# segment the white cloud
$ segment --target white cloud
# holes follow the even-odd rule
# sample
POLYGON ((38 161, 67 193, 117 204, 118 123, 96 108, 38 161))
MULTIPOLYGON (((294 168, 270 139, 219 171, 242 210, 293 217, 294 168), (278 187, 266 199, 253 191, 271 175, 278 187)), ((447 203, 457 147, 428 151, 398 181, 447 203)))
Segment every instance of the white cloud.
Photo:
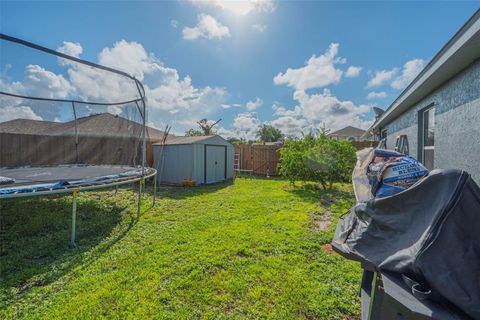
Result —
POLYGON ((292 116, 281 116, 269 122, 269 124, 281 130, 285 135, 292 136, 299 136, 303 132, 308 132, 308 129, 310 126, 309 122, 305 119, 292 116))
POLYGON ((398 71, 398 68, 394 68, 390 70, 386 70, 376 71, 374 76, 369 81, 367 85, 368 88, 377 87, 387 83, 395 76, 398 71))
POLYGON ((405 88, 421 71, 425 67, 426 63, 423 59, 412 59, 404 64, 402 68, 395 67, 390 70, 386 70, 376 71, 374 76, 370 80, 367 85, 368 88, 377 87, 389 84, 393 89, 401 90, 405 88))
POLYGON ((391 84, 392 88, 400 90, 405 88, 420 72, 425 66, 425 61, 422 59, 412 59, 414 60, 407 61, 404 65, 402 69, 401 75, 400 75, 393 80, 391 84))
MULTIPOLYGON (((225 105, 228 95, 224 88, 216 87, 195 87, 189 75, 181 77, 176 69, 165 66, 152 54, 147 52, 140 43, 123 41, 116 42, 111 48, 104 48, 99 55, 99 62, 106 65, 122 69, 136 76, 144 85, 148 100, 149 112, 149 120, 162 128, 168 123, 173 126, 172 133, 180 134, 191 128, 196 126, 196 121, 202 118, 207 118, 214 114, 225 105)), ((76 76, 88 77, 82 81, 77 81, 78 84, 88 84, 83 87, 83 93, 91 92, 91 94, 112 96, 116 94, 123 94, 122 98, 136 96, 136 87, 132 82, 108 81, 96 75, 92 78, 81 69, 76 76)))
POLYGON ((42 118, 33 112, 33 111, 30 107, 26 106, 14 106, 10 105, 8 106, 4 106, 0 107, 0 122, 11 121, 9 120, 20 119, 42 120, 42 118))
POLYGON ((338 83, 342 76, 343 72, 335 67, 336 64, 345 63, 345 59, 335 57, 337 56, 339 44, 335 43, 331 43, 325 54, 318 56, 313 55, 305 64, 305 66, 297 69, 288 68, 286 72, 277 74, 273 80, 275 84, 280 85, 284 84, 294 88, 297 90, 304 90, 312 88, 319 88, 338 83))
POLYGON ((362 67, 354 66, 349 66, 346 73, 346 77, 352 78, 354 77, 358 77, 360 74, 363 68, 362 67))
POLYGON ((158 67, 158 61, 152 54, 148 54, 144 48, 140 43, 132 41, 133 42, 129 42, 122 40, 115 43, 112 48, 104 48, 99 54, 98 59, 100 64, 117 68, 134 76, 141 81, 143 80, 145 74, 154 72, 158 67))
POLYGON ((221 136, 226 139, 233 137, 237 137, 237 134, 232 130, 228 129, 224 127, 219 127, 215 133, 221 136))
POLYGON ((372 99, 386 98, 387 97, 387 93, 383 91, 382 92, 378 92, 372 91, 373 92, 369 92, 367 96, 367 99, 371 100, 372 99))
POLYGON ((266 31, 267 27, 266 25, 262 24, 253 24, 252 27, 252 29, 260 33, 262 33, 266 31))
POLYGON ((170 22, 170 26, 173 28, 177 28, 178 26, 178 21, 174 19, 173 18, 170 22))
POLYGON ((224 109, 239 108, 243 107, 243 105, 238 103, 235 103, 231 104, 221 104, 221 107, 224 109))
MULTIPOLYGON (((69 82, 61 75, 49 71, 38 65, 26 65, 24 72, 24 78, 20 81, 10 81, 5 74, 0 74, 0 90, 7 92, 26 96, 63 99, 69 97, 75 91, 69 82)), ((10 118, 41 119, 51 120, 60 114, 59 103, 40 101, 2 96, 0 96, 0 107, 3 113, 2 118, 3 120, 7 119, 7 110, 15 110, 10 118)))
POLYGON ((4 91, 17 94, 37 97, 52 98, 58 98, 60 99, 65 98, 72 93, 73 89, 69 82, 61 75, 52 72, 45 69, 38 65, 34 65, 30 64, 25 67, 24 76, 23 80, 10 82, 0 79, 0 88, 4 91))
POLYGON ((58 75, 37 65, 27 65, 25 72, 25 78, 23 82, 27 94, 30 95, 52 98, 66 98, 72 90, 72 88, 67 80, 62 75, 58 75))
MULTIPOLYGON (((152 54, 147 52, 141 44, 122 40, 115 43, 112 47, 104 48, 98 56, 99 63, 123 70, 134 75, 143 82, 148 99, 149 113, 149 122, 153 123, 158 127, 164 128, 167 123, 173 126, 172 133, 182 133, 187 129, 196 126, 195 121, 205 117, 209 118, 219 111, 228 98, 228 93, 221 87, 197 87, 193 85, 192 80, 188 75, 181 77, 176 69, 165 66, 152 54)), ((4 91, 42 97, 57 98, 74 97, 80 100, 99 101, 110 101, 129 100, 138 96, 137 89, 133 81, 121 76, 75 63, 61 64, 67 68, 68 77, 56 74, 36 65, 30 65, 26 67, 24 80, 20 81, 8 81, 6 75, 0 74, 0 88, 4 91)), ((47 120, 60 119, 61 115, 58 108, 45 108, 27 104, 21 98, 10 101, 7 105, 2 99, 2 106, 30 106, 35 114, 47 120), (48 114, 44 115, 44 110, 49 110, 48 114)), ((90 112, 108 112, 118 114, 123 106, 99 109, 91 107, 82 106, 83 113, 90 112)), ((23 108, 25 116, 34 117, 23 108)), ((77 52, 81 52, 81 46, 77 46, 77 52)))
POLYGON ((310 95, 302 91, 296 91, 294 94, 294 98, 298 103, 298 113, 313 124, 325 124, 329 129, 336 130, 348 125, 360 127, 365 127, 369 125, 369 122, 362 119, 365 114, 370 111, 371 105, 356 105, 351 101, 346 100, 342 101, 332 94, 329 89, 324 89, 323 93, 310 95))
POLYGON ((212 6, 229 12, 237 15, 244 16, 254 12, 273 12, 275 9, 275 2, 272 0, 244 0, 240 1, 236 0, 197 0, 189 0, 194 4, 198 6, 212 6))
POLYGON ((258 108, 263 105, 263 100, 257 97, 255 100, 256 101, 248 101, 246 104, 246 108, 248 111, 252 111, 258 108))
POLYGON ((209 15, 203 14, 198 15, 198 22, 196 26, 192 27, 185 27, 182 32, 184 40, 195 40, 201 38, 205 38, 210 40, 215 39, 221 39, 225 37, 230 37, 230 32, 228 28, 220 23, 213 17, 209 15))
POLYGON ((242 138, 246 140, 256 140, 256 134, 261 123, 261 122, 258 118, 257 114, 254 112, 246 112, 237 114, 233 121, 233 132, 237 137, 242 138))
POLYGON ((64 41, 62 46, 58 48, 57 47, 57 51, 74 57, 79 58, 83 51, 83 49, 79 43, 75 43, 66 41, 64 41))
POLYGON ((299 90, 294 92, 293 98, 298 103, 295 107, 291 109, 275 104, 272 107, 276 118, 269 123, 273 125, 281 130, 288 135, 300 136, 302 132, 306 133, 325 125, 327 129, 336 130, 349 125, 362 128, 368 127, 372 122, 365 119, 365 114, 370 111, 371 105, 356 105, 351 101, 339 99, 331 93, 329 89, 324 89, 322 93, 314 94, 308 94, 304 91, 299 90))

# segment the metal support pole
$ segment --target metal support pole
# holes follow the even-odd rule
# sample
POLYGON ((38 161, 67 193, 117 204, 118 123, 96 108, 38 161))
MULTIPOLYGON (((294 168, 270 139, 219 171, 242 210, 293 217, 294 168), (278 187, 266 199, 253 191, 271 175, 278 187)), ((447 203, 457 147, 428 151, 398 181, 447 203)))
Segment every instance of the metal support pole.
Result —
POLYGON ((157 175, 154 175, 153 192, 153 206, 155 205, 156 199, 157 183, 157 175))
POLYGON ((137 216, 137 220, 139 220, 140 216, 141 207, 142 189, 144 188, 142 188, 145 182, 143 177, 142 179, 139 180, 139 186, 138 199, 137 216))
POLYGON ((77 199, 78 189, 72 189, 72 196, 73 200, 72 205, 72 220, 71 239, 71 245, 74 246, 75 246, 76 229, 76 219, 77 203, 77 199))
POLYGON ((75 140, 75 146, 76 156, 75 163, 78 164, 79 162, 79 157, 78 146, 79 142, 78 133, 78 128, 76 111, 75 107, 75 103, 73 101, 71 102, 73 111, 74 118, 75 140))

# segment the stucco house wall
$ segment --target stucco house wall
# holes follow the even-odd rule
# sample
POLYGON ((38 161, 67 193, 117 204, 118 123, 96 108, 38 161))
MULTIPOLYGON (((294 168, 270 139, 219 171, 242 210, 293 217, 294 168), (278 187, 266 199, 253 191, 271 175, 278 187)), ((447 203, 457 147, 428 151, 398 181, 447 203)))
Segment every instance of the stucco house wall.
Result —
POLYGON ((420 158, 418 154, 419 136, 419 112, 431 106, 435 107, 435 145, 434 164, 435 168, 447 169, 451 168, 462 169, 470 173, 476 181, 480 184, 480 58, 432 92, 417 104, 412 106, 405 112, 382 128, 387 130, 387 149, 394 149, 397 136, 405 133, 408 138, 410 153, 413 157, 420 158))

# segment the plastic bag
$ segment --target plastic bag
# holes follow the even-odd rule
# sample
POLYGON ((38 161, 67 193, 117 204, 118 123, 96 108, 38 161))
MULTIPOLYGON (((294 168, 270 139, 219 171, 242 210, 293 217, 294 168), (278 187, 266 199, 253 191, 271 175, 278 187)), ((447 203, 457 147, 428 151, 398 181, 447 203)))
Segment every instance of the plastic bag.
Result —
POLYGON ((420 179, 429 173, 428 171, 420 162, 413 158, 394 151, 380 149, 368 148, 357 152, 357 163, 353 172, 352 178, 355 195, 358 203, 367 201, 375 197, 380 198, 396 194, 410 187, 420 179))
POLYGON ((428 174, 428 170, 418 161, 412 157, 403 155, 397 152, 380 149, 374 149, 373 152, 374 156, 372 162, 368 165, 367 174, 372 189, 372 193, 375 197, 380 198, 393 195, 407 189, 417 182, 421 178, 428 174))

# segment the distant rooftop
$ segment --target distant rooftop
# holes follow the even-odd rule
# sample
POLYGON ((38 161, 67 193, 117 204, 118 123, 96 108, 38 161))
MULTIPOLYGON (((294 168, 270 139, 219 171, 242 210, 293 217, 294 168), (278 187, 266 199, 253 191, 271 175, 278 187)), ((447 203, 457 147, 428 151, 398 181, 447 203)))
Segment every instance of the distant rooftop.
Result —
MULTIPOLYGON (((124 137, 141 136, 143 125, 134 121, 126 119, 120 116, 107 113, 101 113, 79 118, 77 120, 77 129, 79 135, 88 136, 107 136, 124 137)), ((64 135, 75 135, 75 120, 67 122, 57 122, 36 120, 24 119, 16 119, 0 123, 0 133, 26 134, 39 135, 53 135, 57 136, 64 135)), ((162 140, 164 133, 161 131, 147 126, 147 133, 149 138, 155 140, 162 140)))
POLYGON ((341 129, 330 133, 326 136, 332 137, 334 136, 341 137, 359 137, 363 135, 366 131, 362 129, 351 126, 347 126, 347 127, 341 129))

